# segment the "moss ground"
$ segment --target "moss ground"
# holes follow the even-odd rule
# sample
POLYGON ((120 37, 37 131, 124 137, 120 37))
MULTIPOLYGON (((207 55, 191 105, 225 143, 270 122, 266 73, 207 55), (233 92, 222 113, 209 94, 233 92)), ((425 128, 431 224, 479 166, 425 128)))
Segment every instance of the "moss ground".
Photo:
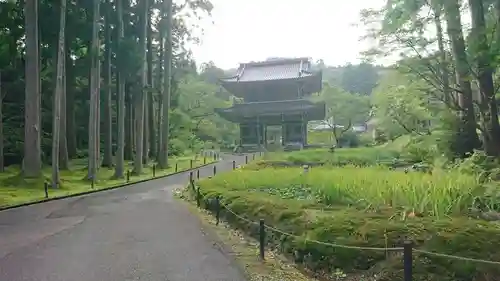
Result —
MULTIPOLYGON (((469 209, 477 195, 481 194, 482 188, 474 177, 452 172, 427 174, 415 172, 392 171, 381 166, 373 167, 333 166, 313 167, 306 175, 300 167, 276 167, 272 161, 290 161, 290 157, 300 156, 307 159, 319 157, 320 152, 308 150, 286 154, 270 155, 263 161, 257 161, 236 171, 221 173, 214 177, 197 182, 203 197, 202 207, 213 211, 215 199, 218 195, 224 204, 236 213, 253 221, 263 219, 267 224, 294 235, 290 236, 267 231, 268 248, 278 251, 323 280, 339 280, 338 271, 346 273, 345 280, 403 280, 403 268, 401 252, 394 252, 351 249, 310 242, 314 240, 336 244, 365 247, 401 247, 404 241, 413 241, 416 249, 485 260, 500 261, 500 254, 494 246, 500 244, 500 224, 476 219, 469 216, 469 209)), ((458 281, 481 280, 499 280, 500 266, 426 255, 414 251, 414 280, 458 281)), ((222 216, 230 225, 252 237, 256 237, 258 230, 255 225, 244 222, 227 211, 223 211, 222 216)), ((344 150, 343 155, 354 155, 352 159, 359 159, 365 155, 380 155, 380 151, 369 151, 364 149, 344 150)))
MULTIPOLYGON (((35 179, 23 179, 20 175, 20 171, 19 167, 11 167, 7 168, 5 172, 0 174, 0 208, 10 206, 41 200, 45 198, 44 186, 44 182, 49 182, 51 178, 51 167, 44 167, 42 177, 35 179)), ((90 181, 86 180, 87 168, 87 163, 86 159, 79 159, 71 162, 71 169, 67 171, 61 171, 60 176, 60 187, 57 189, 49 189, 49 198, 59 197, 67 195, 76 194, 92 190, 90 181)), ((194 167, 204 164, 204 157, 184 156, 170 160, 171 167, 163 170, 156 169, 155 173, 156 177, 164 176, 175 172, 175 166, 177 162, 178 171, 189 169, 192 161, 194 167)), ((126 183, 126 178, 118 179, 113 179, 114 169, 106 168, 99 168, 97 180, 94 185, 94 189, 103 189, 126 183)), ((141 175, 131 175, 130 182, 135 182, 153 177, 153 163, 148 164, 150 165, 145 166, 141 175)), ((128 169, 132 170, 132 163, 127 163, 128 169)), ((207 163, 211 162, 211 159, 207 159, 207 163)))

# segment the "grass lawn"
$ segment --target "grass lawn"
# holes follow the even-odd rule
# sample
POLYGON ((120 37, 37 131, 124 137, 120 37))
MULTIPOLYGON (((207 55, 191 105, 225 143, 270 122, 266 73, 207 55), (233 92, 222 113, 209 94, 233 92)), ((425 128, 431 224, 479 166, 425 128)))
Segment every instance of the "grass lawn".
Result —
MULTIPOLYGON (((51 167, 44 167, 43 172, 43 177, 36 179, 23 179, 20 175, 20 168, 11 166, 7 168, 5 172, 0 174, 0 208, 30 202, 41 200, 45 198, 44 186, 44 182, 50 182, 51 178, 51 167)), ((49 189, 49 198, 57 197, 85 192, 91 190, 91 183, 86 179, 87 171, 87 159, 78 159, 71 162, 71 170, 67 171, 61 171, 60 176, 60 188, 56 189, 49 189)), ((169 169, 161 170, 157 168, 155 172, 156 177, 164 176, 175 172, 175 167, 177 163, 178 171, 186 170, 190 168, 191 160, 193 160, 193 168, 204 164, 204 157, 186 156, 171 159, 170 162, 171 167, 169 169)), ((122 179, 112 179, 114 173, 114 169, 104 168, 100 168, 98 172, 97 180, 94 185, 95 190, 108 188, 114 186, 126 183, 126 177, 122 179)), ((130 182, 135 182, 153 177, 153 163, 145 166, 141 175, 131 175, 130 182)), ((213 158, 207 157, 207 163, 213 162, 213 158)), ((129 163, 128 169, 132 170, 132 163, 129 163)))
MULTIPOLYGON (((412 171, 408 173, 374 164, 396 155, 392 150, 382 147, 372 148, 340 149, 332 155, 323 150, 306 150, 288 153, 270 154, 263 160, 256 161, 236 171, 221 173, 210 179, 203 179, 197 183, 204 198, 203 207, 210 209, 215 197, 220 196, 222 202, 237 213, 254 221, 264 219, 267 224, 297 236, 292 237, 270 231, 266 234, 270 248, 277 249, 302 266, 326 280, 338 280, 339 270, 347 274, 346 280, 366 280, 391 281, 403 279, 401 254, 383 251, 371 251, 337 248, 312 242, 314 240, 345 245, 371 247, 400 247, 405 240, 412 240, 416 249, 487 260, 500 261, 500 252, 494 247, 500 243, 500 224, 475 218, 470 211, 477 199, 482 197, 486 191, 475 177, 454 171, 435 171, 431 174, 412 171), (268 164, 274 161, 289 161, 299 165, 301 161, 313 159, 320 161, 326 158, 331 162, 321 167, 312 167, 306 174, 302 167, 281 167, 268 164)), ((491 276, 500 276, 500 267, 496 266, 426 255, 414 252, 414 280, 458 281, 491 280, 491 276)), ((257 228, 240 220, 229 212, 223 212, 222 216, 233 226, 252 236, 257 236, 257 228)))

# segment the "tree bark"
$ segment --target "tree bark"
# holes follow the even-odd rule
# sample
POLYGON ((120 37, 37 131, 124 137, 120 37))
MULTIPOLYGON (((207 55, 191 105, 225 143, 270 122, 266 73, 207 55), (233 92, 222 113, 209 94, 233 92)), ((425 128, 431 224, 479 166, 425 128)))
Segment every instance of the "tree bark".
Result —
POLYGON ((117 141, 116 162, 114 178, 123 178, 125 166, 124 163, 125 141, 125 116, 126 112, 125 103, 125 79, 123 71, 122 59, 123 53, 124 26, 123 19, 123 0, 116 0, 117 14, 118 21, 117 28, 118 32, 117 69, 117 97, 118 101, 117 114, 117 141))
POLYGON ((68 144, 67 139, 67 119, 66 112, 67 96, 66 98, 67 87, 66 62, 68 55, 69 50, 68 43, 66 36, 66 29, 64 35, 65 39, 64 54, 62 58, 63 69, 62 72, 63 77, 62 80, 63 85, 62 86, 60 106, 60 127, 59 138, 60 136, 59 145, 59 170, 68 170, 69 168, 68 144))
POLYGON ((146 78, 146 41, 147 31, 148 1, 144 0, 142 2, 142 9, 140 17, 140 25, 141 29, 140 31, 139 42, 141 54, 140 56, 141 66, 139 75, 141 79, 140 84, 140 88, 137 93, 135 98, 134 105, 135 138, 135 145, 134 170, 133 169, 134 174, 141 174, 143 169, 144 137, 144 123, 145 100, 146 78))
POLYGON ((162 95, 162 122, 161 126, 162 142, 160 148, 160 159, 159 164, 160 168, 168 168, 168 154, 169 132, 169 116, 170 102, 171 80, 172 49, 172 19, 173 15, 172 4, 172 0, 163 0, 163 5, 165 5, 165 9, 164 22, 163 26, 165 27, 165 47, 164 64, 165 72, 163 78, 164 87, 162 95))
POLYGON ((110 0, 106 0, 105 21, 105 44, 104 65, 103 69, 104 91, 104 103, 103 107, 104 111, 103 125, 104 145, 104 153, 103 157, 102 166, 107 167, 112 167, 113 163, 112 130, 112 112, 111 108, 112 104, 111 97, 111 19, 111 10, 112 8, 110 0))
POLYGON ((52 148, 52 188, 57 188, 59 185, 59 157, 60 133, 61 121, 60 117, 61 111, 61 101, 64 89, 64 83, 63 79, 64 77, 63 70, 64 72, 65 49, 65 36, 66 14, 66 0, 61 0, 60 5, 60 16, 58 41, 57 64, 56 71, 57 75, 54 95, 53 117, 52 148))
MULTIPOLYGON (((124 156, 125 160, 132 160, 133 156, 134 143, 133 140, 133 113, 132 100, 130 90, 130 83, 126 83, 124 88, 125 98, 125 106, 126 110, 125 123, 125 151, 124 156)), ((125 75, 122 77, 125 79, 125 75)))
POLYGON ((91 60, 90 71, 90 100, 89 133, 89 137, 88 141, 89 145, 88 152, 89 157, 88 174, 88 179, 93 181, 96 180, 97 172, 97 165, 98 157, 97 153, 98 118, 98 104, 99 92, 98 94, 99 86, 99 41, 99 25, 98 25, 100 18, 100 0, 94 0, 93 7, 93 16, 92 41, 90 51, 91 60))
POLYGON ((500 152, 500 127, 498 119, 498 111, 495 96, 495 89, 493 79, 493 69, 491 65, 491 59, 490 47, 487 40, 486 31, 487 33, 484 11, 483 0, 469 0, 469 5, 471 13, 472 30, 470 34, 472 43, 470 47, 477 70, 477 76, 480 91, 479 95, 480 99, 479 103, 480 113, 480 124, 482 128, 482 133, 483 147, 486 154, 490 156, 499 156, 500 152))
POLYGON ((1 71, 0 74, 0 172, 4 172, 5 171, 4 158, 4 143, 3 124, 3 102, 5 95, 6 94, 2 92, 1 71))
POLYGON ((66 108, 66 133, 68 153, 68 158, 72 159, 76 157, 77 153, 76 125, 75 114, 75 105, 74 88, 75 84, 74 65, 73 59, 70 57, 70 53, 67 51, 66 62, 66 108))
POLYGON ((152 43, 153 35, 152 29, 151 14, 148 18, 147 51, 147 62, 148 68, 147 79, 147 83, 149 88, 148 95, 148 100, 147 104, 148 108, 147 112, 147 116, 149 139, 149 146, 148 144, 149 152, 149 156, 155 159, 157 152, 156 148, 157 144, 156 141, 155 116, 154 111, 155 109, 154 104, 155 104, 153 92, 154 85, 153 84, 153 50, 152 43))
POLYGON ((41 174, 41 137, 40 118, 41 110, 40 81, 40 63, 38 33, 38 0, 26 0, 25 5, 25 15, 26 33, 25 78, 26 82, 25 93, 25 121, 23 171, 23 175, 28 178, 33 177, 39 177, 41 174))
POLYGON ((469 65, 467 59, 465 44, 462 29, 460 14, 460 6, 457 0, 448 0, 444 2, 445 19, 446 17, 448 35, 450 39, 452 52, 456 70, 457 79, 461 93, 459 93, 459 99, 461 123, 461 128, 459 128, 459 133, 457 137, 460 142, 460 148, 458 152, 462 158, 464 157, 475 149, 479 147, 479 142, 476 130, 476 123, 473 105, 473 98, 471 86, 471 75, 469 65))

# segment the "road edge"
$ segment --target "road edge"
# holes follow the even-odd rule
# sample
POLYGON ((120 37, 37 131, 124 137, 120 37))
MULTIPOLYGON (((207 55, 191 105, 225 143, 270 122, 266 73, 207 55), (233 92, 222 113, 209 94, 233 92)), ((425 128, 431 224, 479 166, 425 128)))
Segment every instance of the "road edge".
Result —
POLYGON ((146 179, 142 179, 137 181, 132 181, 99 189, 93 189, 86 191, 78 193, 71 194, 36 200, 14 205, 0 207, 0 212, 24 207, 44 203, 59 200, 83 196, 100 192, 107 191, 129 186, 135 184, 143 183, 154 180, 163 179, 168 177, 177 175, 182 173, 194 171, 201 168, 216 164, 220 162, 220 160, 205 164, 199 166, 176 172, 165 175, 150 178, 146 179))

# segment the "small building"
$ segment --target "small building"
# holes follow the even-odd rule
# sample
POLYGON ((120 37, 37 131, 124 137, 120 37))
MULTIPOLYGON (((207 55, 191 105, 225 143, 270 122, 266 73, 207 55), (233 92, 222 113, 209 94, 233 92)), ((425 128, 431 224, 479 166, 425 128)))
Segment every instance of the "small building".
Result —
POLYGON ((325 103, 317 103, 309 100, 310 95, 322 90, 322 76, 321 71, 312 72, 311 63, 308 58, 294 58, 290 59, 275 59, 259 62, 241 63, 235 76, 221 79, 221 83, 224 88, 235 96, 243 99, 243 103, 235 104, 229 108, 220 108, 215 111, 222 117, 232 122, 240 124, 240 146, 261 146, 267 144, 267 126, 281 126, 281 144, 286 145, 290 143, 299 143, 304 147, 307 143, 307 123, 312 120, 323 120, 325 116, 325 103))

